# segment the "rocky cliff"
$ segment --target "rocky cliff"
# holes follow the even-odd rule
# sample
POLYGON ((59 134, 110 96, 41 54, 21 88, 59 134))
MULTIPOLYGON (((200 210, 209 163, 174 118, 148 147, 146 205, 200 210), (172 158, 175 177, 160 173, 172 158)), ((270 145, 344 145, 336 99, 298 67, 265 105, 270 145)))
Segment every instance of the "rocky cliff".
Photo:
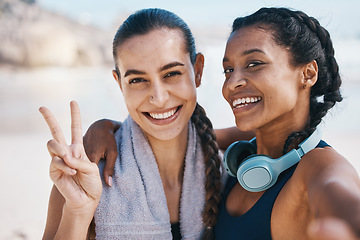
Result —
POLYGON ((0 66, 9 65, 21 67, 63 66, 73 66, 94 65, 112 63, 111 48, 113 34, 97 28, 93 26, 83 25, 58 14, 43 9, 36 4, 36 2, 29 0, 0 0, 0 66))

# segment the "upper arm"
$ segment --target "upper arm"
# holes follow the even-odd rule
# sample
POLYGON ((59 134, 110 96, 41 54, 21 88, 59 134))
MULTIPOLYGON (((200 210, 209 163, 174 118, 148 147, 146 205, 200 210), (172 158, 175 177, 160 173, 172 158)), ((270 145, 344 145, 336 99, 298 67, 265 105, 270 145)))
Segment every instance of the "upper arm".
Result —
POLYGON ((216 135, 217 142, 219 146, 219 149, 225 151, 228 146, 232 143, 236 141, 243 140, 248 140, 252 139, 255 135, 254 131, 249 131, 245 132, 241 131, 236 127, 229 127, 231 128, 216 129, 214 130, 216 135))
POLYGON ((96 239, 95 226, 95 219, 93 218, 91 222, 88 230, 87 239, 90 240, 94 240, 96 239))
POLYGON ((64 198, 58 190, 54 184, 50 195, 48 209, 47 217, 45 229, 43 237, 43 240, 50 239, 54 239, 54 237, 58 229, 61 220, 63 207, 65 202, 64 198))

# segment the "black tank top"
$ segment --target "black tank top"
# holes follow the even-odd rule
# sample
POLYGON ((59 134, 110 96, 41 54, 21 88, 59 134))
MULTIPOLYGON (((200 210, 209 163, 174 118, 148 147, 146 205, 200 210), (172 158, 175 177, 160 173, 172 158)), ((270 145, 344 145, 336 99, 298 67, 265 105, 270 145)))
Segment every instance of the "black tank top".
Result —
MULTIPOLYGON (((277 181, 274 186, 265 191, 263 195, 259 199, 247 212, 240 216, 236 217, 230 216, 226 210, 225 203, 226 205, 226 200, 231 190, 237 182, 237 178, 229 177, 225 186, 223 198, 220 204, 217 223, 214 229, 215 239, 227 240, 233 239, 256 240, 271 240, 271 230, 270 228, 272 208, 279 193, 283 187, 292 175, 298 165, 296 164, 291 167, 280 174, 277 181)), ((316 148, 321 148, 329 146, 326 142, 320 141, 316 148)))
POLYGON ((178 222, 176 223, 172 223, 171 226, 172 237, 174 237, 171 239, 176 240, 180 240, 181 238, 180 227, 180 223, 178 222))

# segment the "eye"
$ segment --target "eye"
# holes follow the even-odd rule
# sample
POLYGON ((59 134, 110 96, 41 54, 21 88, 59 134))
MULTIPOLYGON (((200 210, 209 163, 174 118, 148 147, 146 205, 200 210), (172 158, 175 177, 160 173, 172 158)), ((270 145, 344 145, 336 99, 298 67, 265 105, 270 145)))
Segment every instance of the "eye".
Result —
POLYGON ((224 72, 223 72, 225 75, 225 79, 229 79, 231 75, 234 70, 233 68, 224 68, 224 72))
POLYGON ((134 84, 142 82, 145 82, 146 80, 142 78, 133 78, 135 79, 130 79, 129 82, 129 84, 134 84))
POLYGON ((225 69, 224 70, 224 74, 228 74, 233 72, 233 69, 231 68, 227 68, 225 69))
POLYGON ((172 71, 164 75, 164 78, 166 78, 174 76, 181 75, 181 72, 177 71, 172 71))
POLYGON ((253 61, 255 62, 250 62, 247 66, 247 68, 252 68, 258 66, 265 64, 264 63, 257 61, 253 61))

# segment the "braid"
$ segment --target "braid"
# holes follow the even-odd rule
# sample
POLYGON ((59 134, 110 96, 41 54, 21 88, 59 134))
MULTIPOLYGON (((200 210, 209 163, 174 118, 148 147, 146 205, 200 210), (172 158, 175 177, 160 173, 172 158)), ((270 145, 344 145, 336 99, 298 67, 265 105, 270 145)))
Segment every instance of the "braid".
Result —
POLYGON ((295 11, 285 8, 262 8, 253 14, 246 17, 241 17, 234 20, 232 32, 245 27, 252 26, 267 27, 272 32, 275 42, 289 51, 292 58, 291 63, 295 66, 300 66, 315 60, 318 66, 318 78, 316 83, 311 89, 309 102, 310 106, 309 120, 307 129, 298 132, 294 132, 288 136, 283 149, 283 153, 286 153, 290 147, 301 139, 303 139, 311 134, 321 122, 326 113, 338 102, 342 102, 342 97, 339 89, 341 85, 341 79, 339 73, 339 68, 334 56, 334 48, 329 34, 327 30, 323 28, 315 18, 311 17, 300 11, 295 11))
POLYGON ((219 151, 218 146, 216 142, 216 137, 212 125, 210 121, 207 117, 204 109, 198 104, 197 104, 194 112, 191 118, 192 121, 195 125, 199 136, 200 136, 202 148, 204 154, 205 170, 206 177, 205 184, 205 189, 206 193, 204 209, 202 215, 204 224, 206 228, 202 239, 213 239, 213 228, 216 224, 218 211, 218 206, 220 202, 220 191, 221 187, 220 174, 220 169, 221 161, 217 151, 219 151))
POLYGON ((340 87, 342 82, 339 73, 339 68, 333 53, 335 53, 330 35, 328 31, 320 25, 320 24, 315 18, 307 16, 306 14, 300 11, 293 11, 288 10, 297 21, 298 21, 299 25, 306 27, 305 31, 311 31, 316 34, 321 47, 321 51, 318 57, 316 59, 319 69, 318 79, 316 84, 312 87, 310 97, 310 119, 308 128, 302 131, 292 133, 288 138, 284 146, 283 153, 285 154, 288 150, 291 144, 297 139, 302 139, 308 136, 315 131, 316 127, 320 124, 322 119, 327 113, 337 102, 341 102, 343 99, 340 92, 340 87), (322 97, 322 101, 319 101, 319 97, 322 97))

